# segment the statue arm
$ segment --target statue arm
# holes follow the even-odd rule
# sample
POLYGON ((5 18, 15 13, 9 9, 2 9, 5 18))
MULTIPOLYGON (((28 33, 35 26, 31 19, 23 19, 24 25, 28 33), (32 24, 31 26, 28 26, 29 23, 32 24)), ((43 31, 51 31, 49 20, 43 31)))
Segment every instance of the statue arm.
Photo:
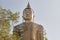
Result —
POLYGON ((16 27, 14 27, 13 32, 13 39, 16 40, 20 40, 19 31, 20 30, 16 27))
POLYGON ((13 31, 13 35, 14 35, 18 36, 19 30, 17 27, 14 27, 13 31))
POLYGON ((43 28, 44 30, 43 26, 40 25, 38 31, 39 29, 39 34, 38 32, 40 40, 44 40, 43 28))

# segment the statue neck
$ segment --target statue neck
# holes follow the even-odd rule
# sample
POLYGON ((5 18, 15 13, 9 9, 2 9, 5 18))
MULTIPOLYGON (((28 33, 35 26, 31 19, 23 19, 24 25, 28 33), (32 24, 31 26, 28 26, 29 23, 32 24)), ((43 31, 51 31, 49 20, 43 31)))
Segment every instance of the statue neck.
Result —
POLYGON ((33 22, 33 20, 25 20, 25 22, 33 22))

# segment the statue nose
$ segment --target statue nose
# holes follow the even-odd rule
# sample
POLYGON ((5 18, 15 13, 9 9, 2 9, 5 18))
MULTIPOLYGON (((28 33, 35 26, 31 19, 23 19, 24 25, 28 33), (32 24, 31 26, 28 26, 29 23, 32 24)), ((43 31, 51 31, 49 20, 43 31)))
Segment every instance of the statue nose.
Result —
POLYGON ((29 15, 28 13, 27 15, 29 15))
POLYGON ((27 14, 29 14, 28 12, 27 14))
POLYGON ((27 13, 27 17, 29 14, 30 13, 27 13))

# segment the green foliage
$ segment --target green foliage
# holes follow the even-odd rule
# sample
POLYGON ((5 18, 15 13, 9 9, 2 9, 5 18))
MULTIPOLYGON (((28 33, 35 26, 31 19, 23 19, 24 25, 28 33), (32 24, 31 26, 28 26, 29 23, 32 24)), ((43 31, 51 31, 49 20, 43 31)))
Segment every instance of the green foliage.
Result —
POLYGON ((48 40, 46 36, 45 39, 46 40, 48 40))
POLYGON ((16 35, 12 35, 11 38, 13 40, 20 40, 20 37, 16 35))
POLYGON ((17 37, 15 36, 10 36, 9 33, 10 29, 9 31, 10 27, 10 21, 17 22, 19 17, 19 13, 18 12, 14 13, 12 11, 5 9, 4 10, 1 6, 0 8, 0 40, 17 40, 17 37))

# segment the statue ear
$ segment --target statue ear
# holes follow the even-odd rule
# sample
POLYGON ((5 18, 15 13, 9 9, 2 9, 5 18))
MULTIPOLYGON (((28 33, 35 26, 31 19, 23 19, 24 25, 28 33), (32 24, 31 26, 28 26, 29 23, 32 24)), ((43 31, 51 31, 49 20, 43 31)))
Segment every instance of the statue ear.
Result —
POLYGON ((22 15, 22 17, 23 17, 23 16, 22 15))
POLYGON ((24 16, 21 17, 24 18, 24 16))
POLYGON ((23 17, 22 15, 23 19, 25 19, 24 15, 23 17))
POLYGON ((22 16, 23 18, 25 17, 23 16, 22 16))

